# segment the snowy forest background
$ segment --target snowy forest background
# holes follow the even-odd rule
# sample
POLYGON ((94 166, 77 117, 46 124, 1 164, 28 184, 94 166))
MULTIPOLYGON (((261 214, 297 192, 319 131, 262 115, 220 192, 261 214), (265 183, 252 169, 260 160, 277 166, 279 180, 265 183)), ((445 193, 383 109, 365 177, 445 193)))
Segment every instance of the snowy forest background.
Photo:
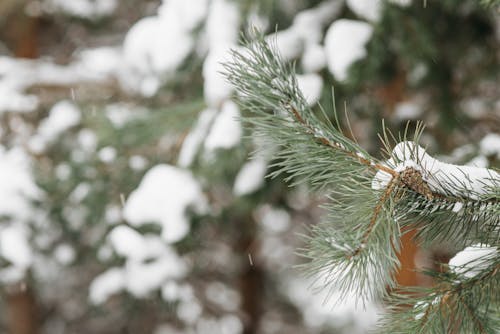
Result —
MULTIPOLYGON (((230 49, 241 49, 239 34, 254 26, 265 33, 286 60, 296 62, 299 86, 310 104, 331 111, 334 86, 336 107, 345 123, 344 109, 349 116, 353 133, 364 148, 377 156, 382 119, 395 132, 404 130, 407 121, 422 120, 428 126, 421 140, 430 152, 447 162, 498 168, 500 159, 500 94, 498 85, 500 28, 499 9, 489 1, 467 0, 422 1, 418 0, 142 0, 1 0, 0 11, 0 333, 204 333, 364 333, 373 327, 384 307, 375 303, 355 309, 355 301, 337 305, 334 294, 326 299, 327 291, 312 291, 297 265, 305 260, 299 256, 304 237, 321 216, 322 195, 309 192, 306 186, 288 187, 281 178, 264 178, 272 169, 274 147, 267 146, 239 123, 240 110, 232 100, 234 90, 221 73, 230 49)), ((413 270, 448 261, 458 251, 452 241, 424 251, 407 237, 401 256, 403 267, 397 278, 400 285, 430 285, 433 281, 413 270)))

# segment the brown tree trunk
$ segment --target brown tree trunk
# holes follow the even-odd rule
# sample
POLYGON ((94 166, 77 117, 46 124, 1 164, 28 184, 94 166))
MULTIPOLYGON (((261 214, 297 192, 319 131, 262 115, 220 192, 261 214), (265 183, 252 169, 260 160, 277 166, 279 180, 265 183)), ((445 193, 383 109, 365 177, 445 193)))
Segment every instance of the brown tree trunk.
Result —
POLYGON ((417 270, 415 261, 418 249, 418 247, 413 238, 415 234, 415 231, 411 231, 404 234, 401 239, 401 251, 398 255, 398 259, 400 260, 401 266, 396 275, 396 280, 399 286, 416 286, 420 285, 419 274, 415 271, 417 270))
POLYGON ((8 317, 8 326, 10 334, 37 334, 39 331, 39 318, 37 304, 32 290, 26 287, 25 283, 20 284, 7 289, 6 294, 6 298, 8 317))
POLYGON ((242 225, 241 235, 234 248, 242 259, 244 265, 241 270, 239 278, 239 287, 242 300, 241 309, 245 316, 244 321, 244 329, 243 334, 256 334, 258 331, 260 320, 263 311, 262 302, 265 298, 264 289, 265 272, 251 256, 256 253, 258 242, 256 238, 256 228, 254 220, 250 217, 239 219, 238 224, 242 225))
POLYGON ((38 33, 39 19, 36 17, 26 15, 25 11, 25 7, 28 1, 24 0, 0 0, 0 40, 4 41, 9 49, 13 52, 16 57, 29 58, 38 58, 38 33))

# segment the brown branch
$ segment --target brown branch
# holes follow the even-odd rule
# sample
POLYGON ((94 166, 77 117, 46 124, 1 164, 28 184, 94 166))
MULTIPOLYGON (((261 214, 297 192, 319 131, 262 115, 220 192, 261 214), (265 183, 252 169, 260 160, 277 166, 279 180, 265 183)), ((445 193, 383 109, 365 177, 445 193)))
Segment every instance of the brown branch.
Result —
POLYGON ((362 240, 359 247, 350 255, 347 257, 350 259, 354 257, 360 253, 364 246, 367 242, 371 234, 376 223, 377 219, 379 215, 382 210, 383 206, 389 197, 393 190, 399 180, 400 179, 396 177, 391 180, 387 186, 386 189, 380 198, 377 204, 374 209, 373 214, 371 218, 368 226, 366 230, 363 235, 362 240))
POLYGON ((341 151, 353 158, 357 159, 361 163, 371 168, 385 172, 391 175, 393 178, 399 176, 399 173, 388 167, 371 161, 343 148, 340 144, 333 142, 323 136, 319 136, 317 132, 311 127, 294 107, 290 106, 291 111, 294 116, 299 123, 306 127, 309 133, 315 137, 317 141, 326 146, 328 146, 341 151))

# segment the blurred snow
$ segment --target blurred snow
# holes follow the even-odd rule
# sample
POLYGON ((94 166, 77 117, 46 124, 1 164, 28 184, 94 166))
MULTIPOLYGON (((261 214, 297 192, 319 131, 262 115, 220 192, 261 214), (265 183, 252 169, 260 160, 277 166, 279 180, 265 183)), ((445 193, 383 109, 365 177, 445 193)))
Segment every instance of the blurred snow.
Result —
POLYGON ((206 15, 208 0, 193 0, 189 1, 179 0, 164 0, 158 11, 158 15, 141 19, 128 31, 123 47, 125 62, 132 72, 127 74, 133 76, 125 81, 124 85, 140 91, 147 96, 153 96, 160 86, 160 82, 169 78, 184 62, 195 46, 194 30, 199 25, 206 15))
POLYGON ((117 156, 117 152, 115 148, 110 146, 108 146, 101 148, 98 152, 98 156, 101 161, 108 164, 112 163, 116 158, 117 156))
POLYGON ((124 289, 125 285, 125 279, 124 270, 120 268, 111 268, 99 275, 93 280, 89 288, 89 299, 92 304, 101 304, 107 300, 111 296, 119 292, 124 289))
POLYGON ((98 139, 96 134, 92 130, 88 129, 84 129, 80 130, 77 136, 77 140, 80 147, 82 149, 87 152, 94 152, 96 148, 98 143, 98 139))
POLYGON ((286 210, 278 208, 273 207, 269 205, 265 205, 260 207, 259 207, 256 213, 258 222, 261 224, 265 231, 272 233, 278 233, 285 232, 289 228, 291 223, 291 219, 290 215, 286 210))
POLYGON ((161 288, 166 281, 182 278, 186 274, 188 267, 186 263, 178 256, 174 249, 169 246, 160 238, 154 235, 143 235, 125 225, 121 225, 114 228, 108 235, 108 240, 115 252, 126 259, 125 264, 123 268, 112 268, 106 271, 95 278, 90 286, 89 297, 90 301, 95 304, 100 304, 107 300, 110 296, 124 289, 136 297, 140 298, 144 297, 153 291, 161 288))
POLYGON ((55 140, 60 134, 74 126, 78 125, 81 119, 81 113, 77 106, 73 103, 67 100, 63 100, 56 103, 50 111, 48 116, 42 120, 39 126, 37 134, 42 140, 49 142, 55 140))
POLYGON ((0 114, 7 111, 14 112, 30 112, 34 110, 38 107, 38 97, 24 92, 33 85, 62 86, 69 87, 73 85, 94 82, 101 82, 108 79, 108 77, 103 76, 102 69, 85 66, 78 60, 66 66, 57 65, 48 60, 36 59, 38 60, 17 59, 8 57, 0 56, 0 114))
POLYGON ((380 18, 383 4, 383 0, 372 0, 368 1, 364 0, 347 0, 346 2, 348 6, 355 14, 364 19, 371 21, 378 21, 380 18))
POLYGON ((76 257, 76 252, 74 248, 69 244, 63 243, 65 244, 62 244, 58 245, 54 251, 54 256, 57 261, 61 264, 64 265, 68 265, 74 262, 74 261, 76 257))
POLYGON ((188 324, 194 324, 198 320, 201 315, 203 310, 202 307, 197 299, 193 297, 194 298, 182 300, 179 304, 177 308, 177 316, 184 322, 188 324))
POLYGON ((462 275, 467 278, 471 278, 475 276, 483 270, 489 265, 488 260, 494 258, 497 254, 499 250, 495 247, 490 247, 489 245, 479 244, 475 244, 477 245, 470 246, 459 252, 449 261, 450 269, 454 272, 462 275))
POLYGON ((134 170, 136 171, 140 171, 144 170, 147 166, 148 165, 148 161, 145 157, 138 155, 134 155, 129 158, 129 167, 134 170))
POLYGON ((240 304, 240 296, 238 292, 226 285, 220 282, 212 282, 207 285, 205 290, 205 294, 208 300, 218 306, 227 311, 237 311, 240 304))
POLYGON ((77 204, 83 201, 91 191, 91 186, 89 183, 85 182, 80 182, 74 189, 70 194, 68 197, 68 200, 73 203, 77 204))
POLYGON ((234 183, 233 192, 236 196, 241 196, 253 193, 259 189, 264 185, 264 179, 266 175, 268 163, 267 160, 260 158, 255 158, 245 163, 241 168, 237 175, 234 183))
POLYGON ((422 115, 423 111, 423 110, 419 104, 414 101, 406 101, 398 103, 395 107, 394 116, 397 120, 401 121, 410 120, 417 120, 422 115))
POLYGON ((113 14, 118 4, 118 0, 45 0, 43 3, 44 10, 48 12, 62 12, 72 16, 89 19, 96 19, 113 14))
POLYGON ((121 48, 115 47, 98 47, 100 48, 82 50, 75 55, 76 60, 74 65, 82 68, 82 70, 89 71, 99 76, 104 79, 105 78, 113 75, 122 70, 123 57, 121 48))
POLYGON ((285 290, 290 299, 302 313, 305 323, 312 328, 320 328, 328 324, 337 328, 341 328, 352 323, 353 327, 349 333, 363 334, 373 329, 381 313, 381 309, 376 304, 356 305, 356 297, 349 298, 343 303, 338 303, 338 297, 335 292, 329 291, 329 289, 323 289, 311 291, 311 286, 322 279, 321 277, 309 280, 294 277, 290 277, 285 282, 285 290))
POLYGON ((155 223, 160 225, 162 229, 162 236, 164 240, 170 243, 176 242, 184 238, 189 231, 189 222, 186 213, 187 208, 191 206, 200 213, 206 210, 206 199, 202 193, 200 185, 189 171, 165 164, 163 165, 158 165, 150 169, 143 178, 138 188, 131 193, 125 204, 123 212, 125 219, 134 226, 139 226, 149 223, 155 223))
POLYGON ((25 270, 29 267, 32 262, 33 257, 28 237, 28 232, 21 224, 12 224, 5 227, 0 227, 0 255, 8 261, 15 267, 25 270))
POLYGON ((500 135, 495 133, 491 133, 487 135, 480 141, 479 145, 480 147, 480 153, 486 156, 496 156, 496 159, 500 159, 500 135))
POLYGON ((145 108, 139 107, 125 103, 114 103, 106 105, 105 110, 105 114, 115 128, 121 128, 129 122, 135 120, 139 119, 147 115, 147 111, 145 108))
POLYGON ((120 225, 111 230, 107 237, 110 244, 117 254, 128 259, 139 261, 143 261, 152 258, 159 257, 169 251, 168 250, 166 244, 159 238, 153 235, 144 235, 125 225, 120 225))
POLYGON ((238 106, 233 101, 228 101, 223 104, 220 112, 216 117, 210 130, 205 140, 204 145, 205 149, 209 155, 218 149, 228 149, 234 147, 240 143, 242 134, 242 129, 240 121, 240 112, 238 106))
POLYGON ((193 129, 189 133, 184 140, 179 155, 178 162, 179 166, 184 167, 189 167, 193 162, 199 149, 203 142, 208 132, 210 124, 211 124, 217 113, 217 110, 213 109, 205 109, 199 114, 198 119, 193 129))
MULTIPOLYGON (((347 0, 346 2, 348 6, 355 14, 361 18, 365 19, 374 23, 378 22, 380 20, 384 4, 384 0, 372 0, 368 1, 364 0, 347 0)), ((389 3, 403 7, 407 7, 411 4, 412 0, 387 0, 387 3, 389 3)))
POLYGON ((237 49, 238 36, 240 27, 240 16, 238 6, 233 2, 226 0, 214 0, 211 4, 206 23, 206 36, 208 47, 208 53, 203 64, 204 92, 205 102, 211 107, 219 107, 223 104, 225 100, 229 99, 233 91, 233 87, 228 82, 222 73, 224 70, 222 63, 231 59, 230 49, 237 49))
POLYGON ((34 177, 31 170, 31 160, 27 154, 20 148, 15 148, 7 150, 0 144, 0 216, 5 216, 13 221, 23 221, 28 219, 32 211, 31 208, 30 200, 40 198, 42 194, 40 190, 35 183, 34 177))
POLYGON ((160 289, 165 280, 175 278, 175 279, 183 277, 186 273, 187 267, 184 261, 176 254, 174 250, 170 248, 166 248, 163 254, 154 260, 146 262, 127 261, 125 268, 126 282, 126 290, 136 297, 141 298, 146 297, 150 292, 160 289))
POLYGON ((308 74, 296 75, 298 87, 302 93, 307 103, 311 106, 316 104, 320 99, 323 87, 323 80, 321 76, 315 73, 308 74))
POLYGON ((289 28, 279 31, 273 34, 268 35, 266 39, 273 45, 274 45, 284 60, 287 61, 298 58, 303 52, 307 53, 309 48, 315 48, 321 41, 323 34, 323 28, 329 22, 339 13, 342 7, 342 1, 330 1, 321 3, 317 6, 300 12, 296 15, 292 24, 289 28))
POLYGON ((339 19, 330 26, 325 37, 325 48, 327 56, 327 61, 330 72, 334 75, 337 80, 342 81, 347 79, 349 67, 356 61, 364 58, 366 54, 365 45, 371 37, 374 28, 369 24, 364 22, 346 19, 339 19))
POLYGON ((324 47, 319 44, 311 43, 305 50, 301 59, 302 67, 305 73, 318 72, 322 70, 326 65, 326 56, 325 52, 324 47))

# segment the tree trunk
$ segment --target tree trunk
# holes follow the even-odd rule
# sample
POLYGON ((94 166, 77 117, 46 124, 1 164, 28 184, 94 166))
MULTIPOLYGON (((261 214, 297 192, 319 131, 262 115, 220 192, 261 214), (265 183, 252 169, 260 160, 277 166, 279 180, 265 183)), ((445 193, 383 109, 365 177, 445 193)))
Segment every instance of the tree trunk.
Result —
POLYGON ((10 334, 35 334, 39 333, 39 318, 37 304, 33 293, 31 289, 26 287, 25 283, 20 283, 14 287, 8 288, 6 292, 6 299, 8 315, 8 326, 10 334))

